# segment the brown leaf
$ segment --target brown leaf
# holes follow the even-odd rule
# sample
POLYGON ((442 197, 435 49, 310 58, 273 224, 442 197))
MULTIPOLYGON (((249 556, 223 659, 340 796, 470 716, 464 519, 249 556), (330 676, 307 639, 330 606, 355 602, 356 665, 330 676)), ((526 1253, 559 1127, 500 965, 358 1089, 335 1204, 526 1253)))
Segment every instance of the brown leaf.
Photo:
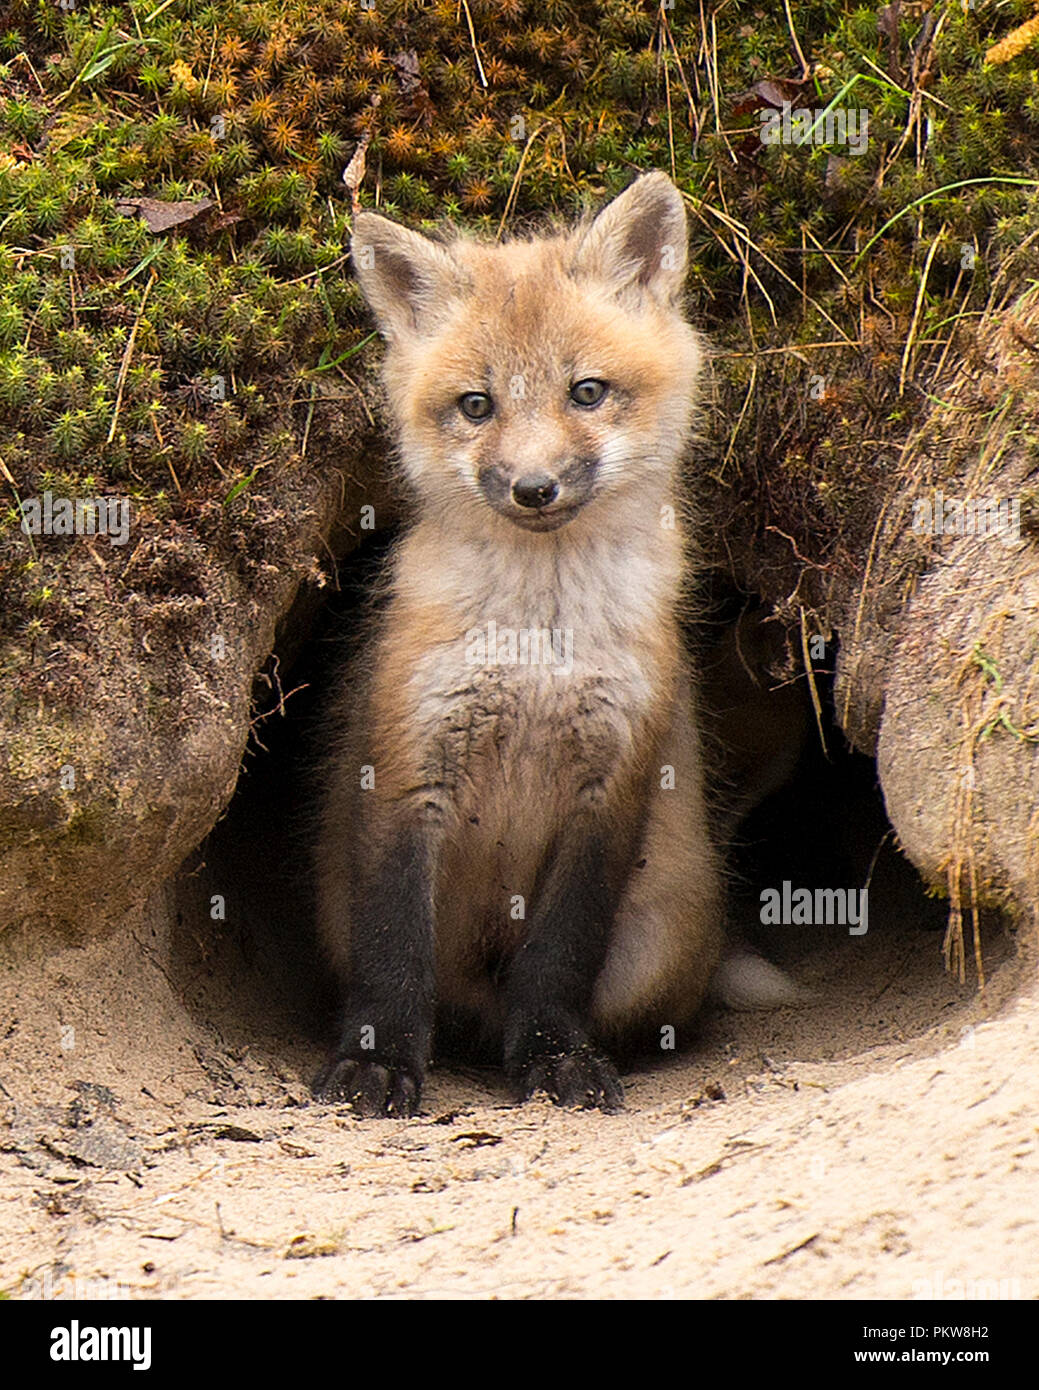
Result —
POLYGON ((787 103, 793 103, 801 93, 804 83, 796 79, 771 77, 763 79, 746 91, 733 98, 732 110, 734 115, 740 115, 767 106, 780 109, 787 103))
POLYGON ((213 199, 207 198, 190 201, 171 202, 144 197, 120 199, 116 205, 117 212, 124 215, 140 214, 151 232, 159 233, 190 224, 216 205, 213 199))
POLYGON ((390 59, 397 75, 402 96, 408 101, 407 114, 428 127, 435 114, 435 107, 431 97, 419 75, 420 69, 418 56, 415 50, 400 51, 390 59))
POLYGON ((399 52, 390 60, 397 73, 401 88, 402 96, 409 97, 421 84, 419 76, 419 62, 417 52, 413 50, 399 52))
POLYGON ((342 180, 351 194, 355 193, 365 176, 366 162, 366 151, 370 141, 370 136, 366 134, 361 141, 343 172, 342 180))

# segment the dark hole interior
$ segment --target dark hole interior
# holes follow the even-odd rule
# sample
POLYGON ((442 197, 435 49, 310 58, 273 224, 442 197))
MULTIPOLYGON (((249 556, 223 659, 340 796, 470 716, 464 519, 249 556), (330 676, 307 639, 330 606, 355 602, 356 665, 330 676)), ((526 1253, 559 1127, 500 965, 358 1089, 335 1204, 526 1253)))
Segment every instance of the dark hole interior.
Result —
MULTIPOLYGON (((946 920, 946 903, 927 895, 917 873, 899 851, 886 816, 873 760, 849 749, 834 720, 831 689, 824 675, 819 681, 825 754, 802 676, 806 736, 792 773, 738 826, 729 843, 730 920, 752 945, 814 993, 812 1005, 750 1017, 707 1007, 698 1049, 741 1047, 797 1059, 834 1054, 818 1041, 823 1014, 859 1017, 870 1045, 915 1034, 945 1020, 954 1028, 975 995, 973 980, 961 985, 943 969, 941 946, 946 920), (868 932, 853 936, 845 925, 762 925, 761 892, 787 883, 797 888, 869 888, 868 932)), ((309 857, 321 759, 329 747, 322 711, 338 664, 349 649, 360 606, 383 562, 391 536, 376 536, 340 565, 337 590, 303 626, 298 614, 289 615, 279 647, 276 683, 258 688, 256 723, 232 802, 216 827, 183 868, 176 885, 178 927, 170 966, 189 1008, 228 1043, 295 1059, 302 1069, 316 1063, 334 1028, 335 988, 316 945, 309 857)), ((1007 932, 996 922, 985 931, 986 968, 993 971, 1008 952, 1007 932)))

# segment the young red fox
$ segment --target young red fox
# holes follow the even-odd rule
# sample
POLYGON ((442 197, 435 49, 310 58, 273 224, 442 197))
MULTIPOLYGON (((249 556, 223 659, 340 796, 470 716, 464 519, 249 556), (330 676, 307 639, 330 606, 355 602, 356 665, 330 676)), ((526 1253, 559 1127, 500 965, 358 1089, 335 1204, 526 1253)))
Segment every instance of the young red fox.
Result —
POLYGON ((320 932, 346 987, 340 1042, 314 1087, 318 1096, 347 1098, 359 1113, 409 1115, 416 1111, 436 1025, 497 1053, 522 1098, 544 1091, 557 1103, 615 1109, 622 1101, 621 1081, 604 1050, 650 1039, 666 1048, 694 1017, 721 949, 721 880, 706 826, 700 741, 679 619, 687 562, 677 475, 688 436, 702 351, 680 310, 688 234, 682 198, 664 174, 652 172, 640 178, 591 222, 569 233, 488 246, 465 238, 439 244, 367 211, 357 215, 352 251, 358 279, 387 342, 384 377, 417 515, 393 557, 386 603, 363 671, 353 670, 340 710, 344 733, 324 808, 318 867, 320 932))

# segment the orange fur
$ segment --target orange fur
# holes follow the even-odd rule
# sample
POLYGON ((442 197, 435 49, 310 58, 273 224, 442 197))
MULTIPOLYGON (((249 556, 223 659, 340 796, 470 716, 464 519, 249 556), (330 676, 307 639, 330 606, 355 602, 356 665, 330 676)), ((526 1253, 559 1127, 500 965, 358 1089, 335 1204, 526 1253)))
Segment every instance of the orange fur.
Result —
POLYGON ((383 373, 416 515, 393 560, 389 603, 376 635, 368 679, 345 693, 340 715, 346 729, 329 798, 320 861, 322 933, 341 971, 349 972, 349 858, 359 816, 376 829, 402 813, 434 823, 439 865, 435 884, 437 989, 441 1001, 473 1011, 492 1035, 502 1027, 492 964, 519 947, 525 926, 509 905, 535 896, 543 857, 585 807, 594 806, 611 823, 640 826, 640 850, 622 895, 593 997, 591 1025, 599 1037, 619 1041, 688 1023, 703 997, 720 949, 720 878, 706 827, 693 679, 683 649, 678 616, 688 563, 677 477, 689 430, 702 349, 678 308, 686 260, 682 201, 663 175, 648 175, 592 222, 568 234, 490 246, 463 239, 437 245, 368 213, 358 216, 354 252, 359 278, 389 343, 383 373), (570 666, 471 661, 466 653, 491 622, 497 631, 571 633, 570 666), (545 529, 531 529, 518 504, 515 479, 543 470, 559 485, 559 499, 545 510, 545 529), (601 403, 584 410, 567 393, 583 378, 609 384, 601 403), (493 417, 474 423, 457 404, 466 392, 486 393, 494 402, 493 417), (359 766, 375 767, 375 787, 358 793, 359 766))

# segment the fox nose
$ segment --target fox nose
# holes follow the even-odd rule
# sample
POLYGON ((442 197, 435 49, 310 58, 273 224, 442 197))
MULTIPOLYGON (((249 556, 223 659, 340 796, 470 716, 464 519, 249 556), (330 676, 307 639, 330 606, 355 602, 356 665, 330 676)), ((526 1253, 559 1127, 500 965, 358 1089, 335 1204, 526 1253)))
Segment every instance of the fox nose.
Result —
POLYGON ((559 495, 559 485, 556 479, 546 474, 533 474, 521 476, 513 482, 511 491, 514 501, 524 508, 537 509, 547 506, 559 495))

